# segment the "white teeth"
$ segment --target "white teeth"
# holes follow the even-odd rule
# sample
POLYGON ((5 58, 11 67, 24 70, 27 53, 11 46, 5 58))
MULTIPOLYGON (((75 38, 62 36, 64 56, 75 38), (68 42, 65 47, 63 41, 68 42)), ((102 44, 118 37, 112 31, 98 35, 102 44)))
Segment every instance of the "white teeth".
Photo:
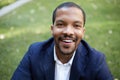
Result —
POLYGON ((73 42, 73 40, 62 40, 65 42, 73 42))

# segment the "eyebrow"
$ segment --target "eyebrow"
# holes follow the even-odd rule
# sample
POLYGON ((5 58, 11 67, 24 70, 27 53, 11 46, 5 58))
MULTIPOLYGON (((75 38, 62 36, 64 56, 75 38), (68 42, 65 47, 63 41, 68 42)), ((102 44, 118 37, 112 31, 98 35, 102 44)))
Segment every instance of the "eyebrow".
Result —
MULTIPOLYGON (((78 23, 82 24, 82 22, 80 21, 76 21, 73 23, 78 23)), ((66 21, 60 20, 55 21, 58 22, 64 22, 66 21)))
POLYGON ((66 22, 62 20, 57 20, 56 23, 61 22, 66 22))
POLYGON ((73 23, 78 23, 82 24, 82 22, 80 21, 76 21, 73 23))

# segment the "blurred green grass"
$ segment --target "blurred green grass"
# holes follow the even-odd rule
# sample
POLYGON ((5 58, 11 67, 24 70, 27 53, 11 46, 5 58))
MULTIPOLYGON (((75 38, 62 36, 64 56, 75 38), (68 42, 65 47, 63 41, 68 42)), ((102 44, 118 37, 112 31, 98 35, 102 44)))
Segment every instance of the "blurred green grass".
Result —
MULTIPOLYGON (((28 3, 16 9, 10 13, 2 17, 0 17, 0 80, 9 80, 11 77, 14 71, 27 50, 30 44, 36 42, 45 40, 51 37, 50 27, 52 23, 51 20, 52 12, 56 6, 62 2, 66 2, 63 0, 46 0, 48 1, 42 0, 35 0, 33 1, 28 3)), ((120 57, 119 59, 120 53, 120 43, 120 37, 119 39, 120 30, 119 25, 120 27, 120 1, 118 0, 74 0, 74 2, 75 2, 81 5, 84 9, 87 17, 85 38, 84 39, 93 47, 102 52, 106 55, 107 62, 109 66, 112 73, 116 80, 120 80, 120 57)), ((71 1, 73 0, 65 0, 67 1, 71 1)))
POLYGON ((0 0, 0 8, 1 8, 10 4, 16 1, 17 0, 0 0))

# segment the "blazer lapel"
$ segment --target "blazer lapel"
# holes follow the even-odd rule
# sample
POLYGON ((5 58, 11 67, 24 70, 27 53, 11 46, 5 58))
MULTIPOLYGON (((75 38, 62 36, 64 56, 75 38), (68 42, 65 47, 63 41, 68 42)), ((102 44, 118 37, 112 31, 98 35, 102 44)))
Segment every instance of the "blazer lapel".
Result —
POLYGON ((46 64, 42 66, 44 66, 45 76, 45 80, 54 80, 54 77, 55 67, 54 54, 53 47, 54 49, 54 43, 52 43, 46 51, 45 51, 47 55, 46 55, 44 64, 46 64))
POLYGON ((82 78, 84 75, 84 73, 86 65, 86 61, 87 57, 86 58, 87 52, 86 48, 82 45, 82 43, 79 44, 81 45, 79 45, 75 55, 71 69, 70 78, 70 80, 82 80, 82 78))

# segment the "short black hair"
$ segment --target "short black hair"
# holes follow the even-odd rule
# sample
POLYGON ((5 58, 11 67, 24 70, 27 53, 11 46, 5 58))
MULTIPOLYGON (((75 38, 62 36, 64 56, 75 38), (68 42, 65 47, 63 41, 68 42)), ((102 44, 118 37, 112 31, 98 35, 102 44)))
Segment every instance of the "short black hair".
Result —
POLYGON ((56 11, 61 8, 65 7, 69 7, 67 8, 71 7, 75 7, 81 10, 83 15, 84 23, 85 26, 86 19, 86 15, 84 11, 81 7, 82 6, 80 6, 73 2, 66 2, 64 3, 63 3, 56 7, 54 11, 53 10, 52 21, 53 25, 54 24, 56 16, 56 11))

